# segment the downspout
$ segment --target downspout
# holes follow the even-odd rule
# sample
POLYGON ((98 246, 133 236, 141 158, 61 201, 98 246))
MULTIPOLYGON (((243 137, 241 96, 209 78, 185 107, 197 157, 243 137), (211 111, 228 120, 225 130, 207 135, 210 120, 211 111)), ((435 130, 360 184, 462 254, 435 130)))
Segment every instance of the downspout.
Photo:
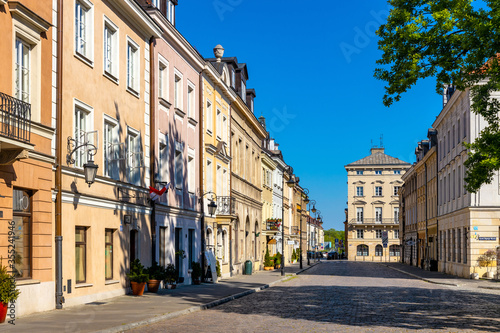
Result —
POLYGON ((202 272, 201 281, 204 281, 205 277, 205 271, 204 267, 205 263, 205 224, 204 201, 204 180, 203 182, 204 176, 203 170, 204 162, 203 157, 204 145, 203 134, 204 132, 203 127, 204 123, 203 114, 203 108, 204 104, 203 99, 204 98, 203 94, 204 90, 203 79, 203 69, 202 69, 199 76, 199 122, 201 130, 199 130, 200 154, 199 170, 200 178, 199 182, 200 192, 201 217, 200 219, 201 257, 201 262, 202 272))
MULTIPOLYGON (((436 261, 440 262, 439 261, 439 247, 441 246, 440 242, 439 219, 439 197, 440 199, 439 192, 439 145, 436 145, 436 155, 435 153, 436 159, 436 208, 436 240, 435 244, 436 250, 436 261)), ((439 272, 439 267, 438 270, 439 272)))
POLYGON ((63 56, 63 0, 57 0, 58 11, 57 20, 57 93, 56 116, 56 158, 57 162, 56 166, 55 185, 56 194, 55 217, 55 249, 56 269, 55 274, 56 292, 55 297, 56 305, 56 309, 62 309, 63 305, 65 301, 63 296, 62 251, 62 191, 62 169, 63 157, 62 150, 63 146, 62 129, 63 125, 62 118, 62 97, 63 77, 62 72, 63 56))
MULTIPOLYGON (((151 36, 149 44, 150 58, 150 130, 150 175, 151 187, 155 188, 155 159, 157 155, 155 154, 156 142, 157 142, 156 137, 157 132, 156 127, 156 94, 155 69, 155 59, 154 55, 155 37, 151 36)), ((155 201, 151 200, 152 211, 151 212, 151 229, 152 265, 156 260, 156 226, 155 201)))
POLYGON ((425 240, 424 245, 425 243, 424 256, 426 264, 426 269, 429 269, 429 259, 428 238, 428 209, 427 205, 428 201, 428 183, 427 176, 428 172, 427 163, 426 161, 424 165, 425 169, 425 175, 424 173, 425 179, 425 230, 425 240))

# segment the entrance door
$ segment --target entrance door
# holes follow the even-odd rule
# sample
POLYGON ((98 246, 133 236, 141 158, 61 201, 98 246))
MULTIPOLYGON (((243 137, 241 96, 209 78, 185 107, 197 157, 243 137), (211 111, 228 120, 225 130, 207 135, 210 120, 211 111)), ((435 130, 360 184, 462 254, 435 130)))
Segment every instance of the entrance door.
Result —
POLYGON ((137 257, 136 253, 136 249, 137 231, 135 230, 131 230, 130 233, 130 241, 129 248, 130 246, 129 252, 130 258, 130 262, 134 261, 137 257))

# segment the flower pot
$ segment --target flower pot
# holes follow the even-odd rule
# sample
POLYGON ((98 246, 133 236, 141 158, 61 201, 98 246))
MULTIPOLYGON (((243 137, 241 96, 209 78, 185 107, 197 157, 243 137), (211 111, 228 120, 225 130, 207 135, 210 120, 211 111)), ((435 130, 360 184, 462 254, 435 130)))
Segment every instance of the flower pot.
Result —
POLYGON ((479 274, 477 273, 472 273, 471 275, 471 279, 473 279, 478 280, 479 278, 479 274))
POLYGON ((193 279, 193 284, 196 285, 200 285, 201 283, 201 279, 197 278, 199 279, 193 279))
POLYGON ((148 291, 153 293, 157 293, 160 285, 160 280, 149 280, 147 284, 148 288, 148 291))
POLYGON ((5 321, 8 308, 8 303, 0 303, 0 323, 4 323, 5 321))
POLYGON ((266 267, 265 265, 264 270, 271 271, 269 270, 274 270, 274 267, 266 267))
POLYGON ((143 295, 146 284, 146 282, 144 282, 140 283, 131 281, 131 287, 133 295, 140 296, 142 296, 143 295))

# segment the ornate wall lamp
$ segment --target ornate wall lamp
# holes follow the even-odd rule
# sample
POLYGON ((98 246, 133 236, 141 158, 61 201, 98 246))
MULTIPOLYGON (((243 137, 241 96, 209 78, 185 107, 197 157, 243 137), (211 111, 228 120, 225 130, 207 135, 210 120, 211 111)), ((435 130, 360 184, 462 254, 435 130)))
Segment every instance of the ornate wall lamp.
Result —
POLYGON ((81 144, 76 140, 71 137, 68 137, 67 142, 67 147, 68 153, 66 157, 66 161, 68 165, 75 164, 75 159, 71 156, 81 148, 85 148, 85 152, 88 156, 88 160, 83 166, 84 171, 85 181, 90 187, 95 181, 98 165, 94 163, 93 158, 97 152, 97 147, 94 145, 88 142, 81 144))

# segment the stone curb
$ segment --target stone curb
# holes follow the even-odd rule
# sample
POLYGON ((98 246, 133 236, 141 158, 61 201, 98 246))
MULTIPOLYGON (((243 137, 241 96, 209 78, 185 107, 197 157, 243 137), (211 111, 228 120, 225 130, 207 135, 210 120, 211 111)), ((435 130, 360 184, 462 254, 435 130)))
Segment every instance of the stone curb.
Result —
POLYGON ((496 290, 500 290, 500 287, 488 286, 479 286, 477 287, 483 289, 496 290))
POLYGON ((458 287, 461 285, 452 283, 444 282, 440 282, 425 278, 399 269, 388 265, 383 265, 389 268, 400 272, 413 277, 424 281, 430 283, 441 285, 446 285, 458 287))
POLYGON ((316 263, 295 273, 290 273, 277 280, 256 288, 250 289, 240 293, 204 304, 195 306, 182 310, 158 316, 137 322, 119 326, 117 326, 98 331, 100 333, 110 333, 123 332, 135 328, 151 324, 183 315, 212 308, 231 301, 266 289, 278 283, 288 279, 292 276, 295 276, 315 266, 320 263, 316 263))

